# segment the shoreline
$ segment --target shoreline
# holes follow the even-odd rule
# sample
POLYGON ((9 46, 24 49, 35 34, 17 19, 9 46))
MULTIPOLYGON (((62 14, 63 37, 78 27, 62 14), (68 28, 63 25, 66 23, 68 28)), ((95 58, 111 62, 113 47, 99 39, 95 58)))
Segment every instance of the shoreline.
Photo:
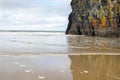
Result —
POLYGON ((32 56, 102 56, 100 55, 107 56, 113 56, 111 55, 116 56, 120 56, 120 53, 76 53, 72 54, 74 53, 64 54, 58 54, 60 53, 56 54, 48 54, 45 53, 41 54, 8 54, 10 55, 6 54, 0 54, 0 57, 5 56, 15 56, 13 57, 17 56, 15 57, 19 56, 23 57, 21 56, 29 56, 27 57, 32 56))

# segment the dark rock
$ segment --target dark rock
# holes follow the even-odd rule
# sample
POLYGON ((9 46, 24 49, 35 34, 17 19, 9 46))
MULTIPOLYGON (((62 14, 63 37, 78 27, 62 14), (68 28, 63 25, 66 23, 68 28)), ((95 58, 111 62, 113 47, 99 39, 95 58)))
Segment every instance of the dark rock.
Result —
POLYGON ((107 37, 108 36, 110 37, 115 36, 119 37, 120 33, 120 1, 116 0, 72 0, 71 3, 72 11, 69 16, 69 22, 68 27, 66 31, 66 34, 79 35, 98 36, 103 36, 107 37))

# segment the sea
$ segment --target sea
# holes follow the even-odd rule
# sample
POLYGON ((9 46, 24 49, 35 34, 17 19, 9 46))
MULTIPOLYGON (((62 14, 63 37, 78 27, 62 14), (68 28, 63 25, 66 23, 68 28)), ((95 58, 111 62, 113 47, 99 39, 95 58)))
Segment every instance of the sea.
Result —
POLYGON ((95 37, 80 35, 65 35, 65 32, 43 32, 37 31, 39 32, 27 31, 5 31, 7 32, 2 31, 1 33, 0 31, 0 80, 120 80, 120 38, 115 38, 95 37))

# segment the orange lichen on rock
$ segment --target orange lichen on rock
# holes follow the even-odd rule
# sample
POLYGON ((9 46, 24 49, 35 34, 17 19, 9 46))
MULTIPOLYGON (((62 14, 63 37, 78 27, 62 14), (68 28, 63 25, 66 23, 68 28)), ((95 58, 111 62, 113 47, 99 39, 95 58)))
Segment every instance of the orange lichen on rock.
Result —
POLYGON ((100 24, 99 28, 100 27, 105 27, 103 28, 107 27, 107 20, 105 19, 101 19, 100 24))
POLYGON ((71 28, 73 32, 76 31, 78 31, 78 34, 87 34, 87 35, 89 34, 98 35, 94 33, 99 33, 99 30, 101 30, 100 32, 103 30, 101 29, 106 30, 102 33, 104 34, 104 32, 110 32, 112 31, 116 33, 115 31, 119 31, 117 32, 120 33, 120 0, 72 0, 71 4, 72 8, 72 10, 69 20, 70 24, 69 22, 68 29, 66 30, 66 34, 70 34, 69 31, 71 31, 71 28), (77 26, 72 26, 72 23, 75 23, 76 25, 77 26), (83 31, 84 24, 86 24, 86 26, 83 31), (98 32, 94 32, 94 31, 98 31, 98 32), (100 29, 98 30, 96 29, 100 29), (75 28, 77 29, 74 29, 75 28), (85 30, 86 29, 88 30, 85 30))
POLYGON ((96 19, 92 19, 92 21, 91 22, 94 28, 98 28, 98 21, 96 19))

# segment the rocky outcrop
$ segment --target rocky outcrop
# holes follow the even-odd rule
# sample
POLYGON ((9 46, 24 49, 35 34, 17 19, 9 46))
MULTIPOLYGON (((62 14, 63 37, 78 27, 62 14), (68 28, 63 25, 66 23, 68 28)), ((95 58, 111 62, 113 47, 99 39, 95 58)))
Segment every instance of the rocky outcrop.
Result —
POLYGON ((71 3, 72 12, 70 14, 68 20, 69 18, 69 22, 68 27, 66 31, 66 34, 80 35, 97 36, 114 36, 119 37, 120 35, 120 0, 72 0, 71 3))

